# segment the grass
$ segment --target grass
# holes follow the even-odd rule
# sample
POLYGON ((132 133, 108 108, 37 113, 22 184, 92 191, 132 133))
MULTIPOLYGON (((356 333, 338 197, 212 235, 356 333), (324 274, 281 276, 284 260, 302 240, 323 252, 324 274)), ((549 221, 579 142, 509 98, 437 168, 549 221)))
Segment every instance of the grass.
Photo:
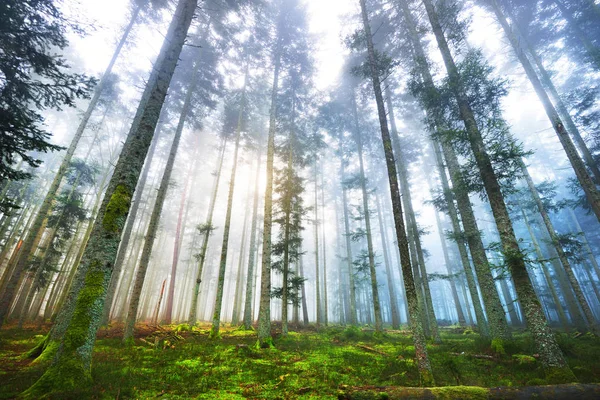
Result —
MULTIPOLYGON (((419 386, 419 376, 413 359, 414 353, 411 338, 406 331, 391 331, 381 336, 355 328, 332 327, 318 332, 307 330, 292 332, 286 337, 276 335, 273 348, 257 350, 255 332, 223 327, 220 340, 208 339, 208 326, 188 330, 173 326, 156 332, 144 330, 133 346, 123 346, 117 331, 102 334, 96 343, 92 371, 94 385, 87 393, 64 393, 56 398, 103 398, 222 399, 309 399, 336 398, 339 391, 347 387, 366 386, 419 386)), ((514 341, 506 344, 504 355, 493 353, 490 343, 480 339, 476 334, 462 334, 459 330, 447 329, 442 334, 444 342, 440 345, 429 344, 428 348, 437 386, 459 385, 488 387, 497 386, 521 386, 531 384, 544 384, 544 375, 527 336, 517 333, 514 341)), ((21 355, 35 345, 41 332, 17 329, 0 331, 0 399, 14 398, 33 383, 42 374, 44 366, 29 366, 29 360, 21 360, 21 355)), ((584 335, 576 338, 560 334, 560 343, 577 378, 583 383, 600 382, 600 368, 596 365, 600 355, 600 339, 584 335)))

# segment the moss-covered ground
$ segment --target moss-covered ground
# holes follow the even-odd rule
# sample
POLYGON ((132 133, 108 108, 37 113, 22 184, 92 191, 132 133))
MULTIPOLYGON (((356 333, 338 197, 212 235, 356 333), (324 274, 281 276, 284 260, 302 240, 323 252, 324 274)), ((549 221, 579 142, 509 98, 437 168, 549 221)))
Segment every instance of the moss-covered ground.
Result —
MULTIPOLYGON (((87 393, 59 393, 55 398, 218 399, 298 399, 335 398, 339 391, 351 387, 370 386, 419 386, 419 378, 413 358, 415 352, 407 331, 389 331, 379 337, 371 331, 354 328, 332 327, 317 332, 308 328, 285 337, 275 334, 274 347, 266 349, 257 349, 255 332, 223 327, 220 339, 209 339, 209 325, 190 330, 183 326, 164 327, 158 330, 141 329, 134 346, 123 346, 118 329, 101 332, 95 347, 92 371, 94 384, 87 393)), ((437 386, 517 386, 545 384, 543 371, 532 349, 531 341, 525 334, 515 334, 515 340, 504 346, 505 354, 495 354, 490 343, 467 330, 446 328, 442 331, 443 345, 428 345, 437 386)), ((29 365, 31 360, 23 360, 22 355, 36 344, 43 331, 7 329, 0 332, 0 399, 13 398, 40 378, 45 365, 29 365)), ((600 382, 600 340, 588 335, 573 336, 559 335, 559 341, 578 380, 583 383, 600 382)))

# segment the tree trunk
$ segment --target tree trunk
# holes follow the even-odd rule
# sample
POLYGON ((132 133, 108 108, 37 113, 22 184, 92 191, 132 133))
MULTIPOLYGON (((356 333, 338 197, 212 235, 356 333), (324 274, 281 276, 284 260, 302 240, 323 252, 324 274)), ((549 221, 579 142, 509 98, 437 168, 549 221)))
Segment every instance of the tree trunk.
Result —
MULTIPOLYGON (((350 307, 350 325, 357 325, 356 302, 356 287, 354 277, 353 258, 351 240, 350 235, 349 214, 348 206, 347 191, 345 187, 342 187, 342 202, 344 218, 344 224, 346 247, 346 256, 350 289, 349 287, 350 307)), ((340 181, 343 181, 345 177, 344 168, 344 161, 342 159, 340 169, 340 181)))
MULTIPOLYGON (((493 340, 499 340, 510 339, 511 335, 502 306, 490 269, 481 237, 464 182, 460 168, 453 149, 445 140, 440 140, 452 182, 457 204, 463 224, 465 234, 481 290, 482 299, 488 316, 489 334, 493 340)), ((414 19, 405 0, 399 0, 401 5, 416 56, 415 60, 421 75, 429 90, 436 91, 433 79, 414 19)), ((429 114, 433 116, 438 130, 444 126, 443 120, 436 110, 427 110, 429 114)), ((470 278, 467 276, 469 287, 472 297, 477 293, 477 289, 474 277, 472 282, 469 282, 470 278)), ((436 152, 436 160, 439 168, 444 165, 438 148, 434 145, 436 152)), ((484 318, 482 310, 477 310, 475 300, 473 302, 478 322, 484 318)), ((453 224, 456 233, 460 232, 460 226, 454 226, 459 221, 457 216, 453 224)), ((487 330, 480 331, 481 335, 486 336, 487 330)), ((440 176, 444 177, 445 173, 440 172, 440 176)), ((451 197, 449 192, 445 196, 451 197)), ((467 266, 463 264, 467 273, 467 266)))
POLYGON ((238 161, 238 157, 242 128, 244 112, 246 105, 246 92, 248 77, 248 63, 246 61, 244 85, 242 91, 242 95, 239 109, 234 148, 233 163, 230 180, 226 216, 223 231, 223 235, 222 244, 219 267, 217 288, 211 332, 210 336, 214 338, 219 337, 222 303, 228 252, 228 244, 230 232, 232 210, 238 161))
POLYGON ((387 235, 383 224, 382 211, 379 198, 376 191, 375 195, 377 210, 378 220, 383 251, 387 280, 387 284, 389 292, 391 315, 392 329, 400 329, 400 321, 398 307, 398 303, 395 291, 392 272, 390 265, 390 258, 388 252, 387 239, 387 235))
MULTIPOLYGON (((192 76, 181 111, 178 123, 171 147, 169 155, 161 180, 157 195, 147 228, 143 247, 141 257, 136 274, 131 298, 129 302, 123 337, 124 342, 133 340, 133 331, 138 312, 140 297, 155 240, 164 203, 167 193, 180 141, 185 123, 191 108, 191 100, 197 84, 199 65, 199 59, 202 52, 199 50, 192 76)), ((167 316, 169 312, 168 301, 167 301, 167 316)), ((174 275, 171 280, 174 281, 174 275)))
POLYGON ((253 321, 253 310, 252 306, 254 295, 254 289, 255 259, 258 245, 257 240, 258 207, 259 201, 259 191, 260 175, 262 155, 262 142, 258 146, 258 153, 257 166, 254 185, 254 192, 252 218, 248 264, 246 288, 244 312, 244 328, 247 330, 251 329, 253 321))
POLYGON ((270 346, 272 342, 270 327, 271 327, 270 316, 271 274, 271 255, 272 243, 271 239, 272 227, 272 215, 273 177, 275 142, 275 135, 277 127, 276 119, 277 115, 277 100, 282 51, 283 51, 283 40, 279 31, 274 56, 274 74, 271 98, 269 129, 267 144, 266 177, 266 181, 263 218, 264 218, 262 249, 261 282, 260 302, 258 320, 258 340, 261 347, 270 346))
POLYGON ((523 255, 520 250, 518 244, 500 186, 470 105, 464 94, 459 73, 452 56, 431 0, 423 0, 438 46, 442 55, 458 106, 461 117, 464 121, 468 137, 492 211, 499 233, 505 259, 514 280, 516 289, 523 308, 526 319, 542 364, 546 370, 547 377, 553 384, 573 380, 574 376, 565 359, 551 330, 548 325, 528 274, 523 255))
MULTIPOLYGON (((175 286, 180 253, 184 226, 183 217, 187 196, 187 192, 193 168, 193 163, 192 167, 188 170, 187 177, 185 181, 180 203, 174 241, 171 271, 167 295, 165 315, 165 324, 171 324, 173 316, 174 302, 175 286)), ((193 147, 197 148, 197 144, 193 147)))
POLYGON ((315 267, 315 302, 316 324, 317 330, 320 326, 322 313, 321 310, 320 270, 319 265, 319 231, 318 227, 319 223, 318 212, 318 204, 317 163, 315 159, 314 164, 314 219, 313 223, 314 225, 315 267))
POLYGON ((360 0, 362 18, 367 40, 368 57, 372 81, 376 100, 387 169, 398 245, 401 257, 401 261, 407 299, 409 304, 410 324, 414 342, 418 369, 420 373, 421 383, 425 386, 431 386, 435 384, 426 348, 417 296, 410 263, 408 244, 402 213, 402 206, 397 178, 397 174, 391 139, 388 128, 386 111, 384 105, 384 101, 377 69, 375 53, 365 0, 360 0))
MULTIPOLYGON (((447 245, 442 224, 440 218, 439 213, 436 209, 435 213, 437 229, 439 234, 440 241, 444 258, 447 272, 450 277, 449 282, 453 299, 457 313, 458 322, 460 326, 465 326, 466 322, 459 298, 458 293, 456 286, 455 278, 451 276, 455 273, 455 269, 452 267, 452 263, 449 257, 447 245)), ((468 264, 469 269, 471 264, 468 264)))
POLYGON ((323 316, 323 322, 326 327, 328 324, 328 299, 327 276, 327 253, 326 248, 327 244, 326 237, 326 232, 324 224, 325 220, 325 196, 323 171, 321 170, 320 176, 321 180, 321 204, 322 226, 322 232, 323 266, 323 299, 324 303, 323 316))
POLYGON ((396 125, 390 91, 388 87, 387 92, 387 101, 391 131, 391 136, 392 144, 395 154, 397 167, 400 180, 400 189, 405 210, 408 236, 414 242, 416 253, 418 260, 417 264, 420 268, 421 282, 423 288, 427 320, 434 342, 441 343, 434 306, 432 301, 431 294, 419 232, 411 197, 410 188, 407 169, 402 152, 396 125))
POLYGON ((362 135, 360 129, 358 118, 358 112, 354 93, 353 92, 352 102, 354 121, 354 139, 357 146, 359 163, 360 179, 365 226, 367 243, 370 277, 373 300, 373 306, 375 321, 375 328, 377 332, 383 332, 383 326, 381 314, 381 306, 379 296, 375 262, 375 254, 372 241, 368 194, 366 186, 366 178, 364 168, 362 135))
POLYGON ((196 325, 198 304, 198 298, 200 290, 208 246, 208 242, 212 231, 212 222, 216 200, 218 193, 219 184, 222 170, 226 145, 226 139, 223 139, 221 145, 221 151, 218 160, 218 165, 213 186, 208 212, 205 224, 206 230, 204 233, 201 249, 198 258, 198 267, 193 291, 188 319, 188 324, 192 326, 196 325))
MULTIPOLYGON (((491 336, 490 327, 487 322, 481 303, 476 280, 468 256, 464 238, 467 234, 461 228, 451 189, 448 180, 440 148, 438 142, 432 141, 432 145, 444 196, 447 206, 458 249, 474 310, 480 335, 486 337, 496 338, 497 336, 491 336)), ((484 264, 485 251, 482 244, 478 247, 481 239, 473 236, 472 243, 478 242, 475 247, 470 244, 471 254, 475 253, 474 248, 478 248, 482 257, 478 258, 473 256, 474 263, 478 261, 480 267, 476 269, 481 283, 482 279, 487 289, 494 290, 489 293, 483 294, 484 289, 482 285, 482 297, 484 297, 484 304, 491 304, 488 312, 490 318, 495 318, 493 330, 495 335, 499 335, 502 330, 508 331, 505 314, 486 260, 484 264)), ((466 203, 468 195, 461 197, 462 205, 461 209, 468 217, 463 219, 463 225, 467 219, 473 224, 475 218, 469 219, 472 213, 470 202, 466 203)), ((474 229, 479 230, 471 226, 471 233, 474 229)), ((460 171, 454 171, 457 175, 460 171)))
MULTIPOLYGON (((244 276, 243 268, 246 251, 246 238, 250 204, 250 191, 252 182, 249 178, 247 186, 245 200, 246 203, 240 248, 240 256, 238 262, 238 268, 236 276, 236 282, 231 324, 235 326, 239 324, 242 304, 244 276)), ((261 168, 259 163, 257 166, 257 171, 261 168)), ((249 279, 247 275, 245 279, 249 279)))
POLYGON ((155 66, 155 70, 148 83, 137 113, 107 189, 82 260, 79 269, 85 276, 81 290, 74 291, 79 293, 65 334, 53 363, 36 383, 24 393, 24 397, 37 398, 58 391, 62 392, 89 385, 91 381, 91 357, 97 331, 100 325, 106 292, 124 224, 131 205, 131 199, 153 136, 157 121, 175 68, 197 5, 197 0, 181 0, 178 5, 155 66))

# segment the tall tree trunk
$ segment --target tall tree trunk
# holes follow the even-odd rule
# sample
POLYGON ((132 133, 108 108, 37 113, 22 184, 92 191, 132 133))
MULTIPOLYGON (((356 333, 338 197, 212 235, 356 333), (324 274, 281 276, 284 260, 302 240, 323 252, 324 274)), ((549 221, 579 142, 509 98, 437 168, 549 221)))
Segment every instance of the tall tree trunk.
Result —
MULTIPOLYGON (((306 297, 306 290, 304 282, 302 284, 302 305, 303 319, 303 323, 305 326, 309 324, 309 320, 307 304, 306 297)), ((300 255, 298 260, 299 264, 299 272, 301 277, 304 277, 303 258, 301 245, 300 244, 299 253, 300 255)))
MULTIPOLYGON (((193 168, 193 163, 192 166, 188 171, 187 177, 185 181, 180 203, 173 247, 173 252, 169 285, 165 307, 165 324, 171 324, 173 317, 175 287, 181 247, 184 227, 183 217, 187 198, 187 192, 193 168)), ((193 147, 197 148, 197 144, 193 147)))
POLYGON ((228 198, 226 215, 224 227, 219 267, 217 288, 214 312, 210 337, 214 338, 219 337, 222 303, 228 252, 228 246, 230 231, 233 201, 238 161, 238 157, 242 128, 243 120, 246 104, 246 92, 248 77, 248 63, 246 60, 244 85, 242 91, 242 95, 239 108, 238 119, 236 131, 233 159, 233 164, 230 177, 228 198))
POLYGON ((84 114, 58 169, 33 222, 25 238, 21 247, 21 255, 18 259, 11 278, 6 287, 0 300, 0 327, 2 326, 10 305, 13 299, 17 285, 31 260, 35 247, 35 238, 43 231, 44 223, 50 212, 55 198, 61 183, 69 168, 73 156, 89 120, 99 100, 103 90, 120 53, 136 21, 140 11, 140 7, 136 7, 124 32, 103 75, 98 84, 86 111, 84 114))
MULTIPOLYGON (((289 294, 288 290, 289 286, 290 248, 290 241, 291 237, 290 226, 290 222, 292 210, 292 201, 291 197, 293 173, 293 151, 292 147, 293 137, 293 129, 292 127, 288 140, 288 155, 286 175, 286 193, 284 197, 283 211, 285 212, 283 229, 284 233, 283 238, 284 248, 282 264, 282 335, 285 336, 288 334, 288 322, 289 294)), ((292 98, 292 126, 295 110, 295 102, 292 98)))
POLYGON ((56 391, 62 392, 89 385, 91 380, 91 359, 97 330, 100 325, 106 292, 121 235, 131 204, 131 199, 145 159, 167 91, 197 5, 197 0, 180 0, 155 66, 155 70, 148 83, 137 113, 107 189, 83 257, 79 269, 85 277, 77 298, 67 329, 53 363, 36 383, 24 393, 24 397, 37 398, 56 391))
MULTIPOLYGON (((436 209, 435 213, 437 229, 438 231, 443 254, 447 272, 449 276, 449 282, 451 291, 457 314, 458 322, 460 326, 466 325, 466 322, 459 298, 455 279, 455 278, 451 276, 455 273, 455 269, 452 267, 452 263, 449 257, 447 245, 441 220, 440 219, 439 213, 436 209)), ((470 265, 467 266, 470 268, 470 265)))
MULTIPOLYGON (((451 145, 445 140, 439 140, 444 152, 458 207, 463 224, 465 234, 481 290, 482 299, 488 316, 489 334, 493 340, 499 340, 510 339, 511 335, 490 268, 477 224, 458 162, 451 145)), ((437 91, 429 67, 414 18, 405 0, 399 0, 406 21, 409 35, 416 55, 415 61, 422 77, 429 90, 434 93, 437 91)), ((441 129, 444 125, 443 119, 436 110, 426 110, 434 118, 437 129, 441 129)), ((444 164, 438 148, 434 145, 436 152, 436 160, 440 169, 444 164)), ((471 295, 475 296, 477 289, 474 276, 472 282, 468 282, 471 295)), ((454 232, 460 232, 460 226, 455 225, 458 221, 458 216, 453 223, 454 232)), ((486 336, 487 330, 482 330, 480 325, 480 334, 486 336)), ((480 321, 477 308, 475 308, 476 318, 480 321)), ((445 172, 440 172, 440 177, 445 176, 445 172)), ((450 193, 445 194, 447 198, 451 198, 450 193)), ((480 319, 484 318, 482 310, 480 319)), ((468 272, 465 264, 465 272, 468 272)))
POLYGON ((133 235, 133 230, 144 190, 160 134, 160 129, 158 129, 152 142, 139 180, 137 185, 132 203, 131 211, 126 222, 123 234, 116 257, 113 271, 111 276, 111 280, 108 287, 102 321, 103 325, 108 324, 110 319, 110 315, 119 280, 129 245, 130 240, 133 235))
POLYGON ((327 246, 325 224, 324 226, 325 218, 325 201, 324 178, 322 168, 320 176, 321 180, 321 196, 322 232, 323 263, 323 298, 324 302, 323 317, 324 326, 328 326, 328 298, 327 275, 327 252, 326 248, 327 246))
POLYGON ((389 292, 391 315, 392 329, 399 329, 400 325, 400 321, 398 307, 398 303, 395 291, 392 272, 390 265, 390 258, 388 253, 387 236, 383 223, 382 212, 379 197, 376 191, 375 196, 377 209, 377 213, 384 258, 387 280, 387 284, 389 292))
POLYGON ((547 268, 541 248, 529 221, 529 219, 524 209, 521 206, 521 213, 529 235, 535 250, 537 256, 540 261, 540 267, 549 290, 561 325, 568 333, 569 330, 569 322, 567 319, 566 315, 559 298, 555 287, 547 268))
POLYGON ((600 222, 600 192, 588 172, 584 163, 578 153, 565 127, 562 119, 550 99, 528 58, 519 45, 518 39, 511 29, 496 0, 488 0, 492 7, 498 21, 502 27, 513 48, 535 91, 542 104, 547 115, 579 181, 586 195, 588 201, 597 218, 600 222))
MULTIPOLYGON (((596 182, 600 182, 600 170, 597 163, 580 133, 567 108, 557 90, 550 75, 544 66, 542 61, 539 55, 527 38, 518 24, 517 20, 509 10, 508 14, 513 22, 513 26, 518 36, 527 50, 538 69, 540 79, 552 97, 557 109, 566 125, 568 132, 572 135, 576 145, 581 153, 586 164, 592 173, 596 182)), ((519 51, 518 46, 514 51, 519 51)), ((513 46, 518 43, 513 42, 513 46)))
POLYGON ((414 342, 418 369, 420 373, 421 383, 425 386, 431 386, 435 384, 426 348, 417 296, 410 263, 408 244, 402 213, 402 206, 399 189, 395 161, 388 127, 387 118, 378 72, 375 53, 365 0, 360 0, 362 18, 367 40, 368 55, 370 71, 376 100, 388 175, 397 240, 401 258, 402 269, 410 315, 410 324, 414 342))
POLYGON ((209 240, 212 230, 212 222, 216 201, 223 164, 226 145, 226 139, 224 138, 221 144, 221 151, 217 162, 218 166, 216 171, 207 217, 205 224, 206 231, 204 232, 201 249, 198 258, 198 267, 195 280, 188 319, 188 324, 193 327, 196 323, 197 319, 198 300, 206 258, 209 240))
POLYGON ((373 306, 375 322, 375 328, 377 332, 383 332, 383 326, 381 312, 381 306, 379 298, 378 286, 376 273, 375 256, 372 240, 368 195, 366 184, 366 178, 364 169, 362 136, 360 129, 358 118, 358 113, 355 96, 353 92, 352 97, 352 103, 354 119, 354 139, 357 145, 359 164, 361 190, 366 234, 368 255, 370 278, 373 300, 373 306))
MULTIPOLYGON (((488 289, 492 292, 483 294, 485 304, 491 304, 487 315, 493 319, 493 325, 494 336, 492 336, 481 303, 476 280, 468 256, 464 238, 467 233, 462 231, 444 165, 439 143, 432 141, 432 145, 444 196, 451 222, 455 238, 470 294, 480 335, 486 337, 496 338, 502 330, 508 331, 507 324, 504 313, 487 261, 484 264, 485 251, 482 243, 479 252, 484 256, 477 258, 473 256, 474 263, 477 262, 479 266, 476 270, 480 276, 479 280, 484 282, 486 288, 482 287, 482 291, 488 289)), ((469 215, 470 203, 466 204, 469 195, 461 197, 464 213, 469 215)), ((473 237, 472 242, 478 246, 482 239, 473 237)), ((464 222, 468 219, 471 223, 476 220, 462 217, 464 222)), ((470 243, 471 255, 475 252, 470 243)))
MULTIPOLYGON (((560 12, 563 17, 567 22, 569 27, 575 34, 578 39, 582 44, 587 52, 590 59, 590 62, 593 66, 595 70, 600 70, 600 49, 591 42, 586 35, 582 30, 578 23, 575 19, 572 13, 562 2, 558 0, 554 0, 554 2, 560 11, 560 12)), ((593 6, 597 7, 594 2, 593 6)))
POLYGON ((408 227, 408 237, 412 239, 414 243, 420 269, 421 283, 423 287, 426 313, 429 327, 433 338, 436 343, 441 343, 441 339, 435 314, 426 268, 417 221, 412 203, 412 197, 410 191, 410 187, 407 168, 402 152, 394 115, 394 111, 390 92, 388 87, 386 96, 391 130, 391 136, 392 144, 395 154, 397 167, 400 180, 400 189, 405 210, 407 227, 408 227))
POLYGON ((254 297, 254 288, 255 260, 258 245, 257 240, 258 207, 259 201, 259 189, 262 153, 262 142, 258 146, 258 151, 257 166, 254 185, 254 191, 252 217, 251 232, 250 238, 246 288, 244 311, 244 328, 247 330, 251 329, 253 321, 253 309, 252 305, 254 297))
MULTIPOLYGON (((246 253, 246 241, 247 229, 250 207, 250 191, 252 183, 252 179, 248 179, 245 199, 246 205, 244 214, 244 218, 240 248, 240 256, 238 262, 238 268, 236 276, 236 282, 231 324, 235 326, 239 324, 242 304, 242 300, 244 277, 243 267, 246 253)), ((260 170, 260 164, 257 165, 257 170, 260 170)), ((249 279, 247 274, 246 279, 249 279)))
POLYGON ((271 333, 270 309, 271 281, 271 255, 272 243, 271 239, 272 227, 272 214, 273 178, 274 158, 277 109, 277 104, 279 77, 281 66, 281 60, 283 48, 283 40, 279 31, 274 56, 274 64, 273 83, 271 97, 269 132, 267 142, 266 181, 264 204, 264 219, 262 248, 261 283, 260 300, 258 320, 258 339, 260 347, 270 346, 272 342, 271 333))
POLYGON ((319 235, 318 200, 318 178, 317 162, 315 159, 314 164, 314 225, 315 267, 315 302, 316 324, 317 329, 320 327, 322 311, 321 310, 321 296, 320 298, 321 291, 320 287, 319 248, 319 235))
MULTIPOLYGON (((354 277, 353 258, 350 234, 349 214, 348 205, 347 192, 346 188, 342 185, 342 202, 344 218, 344 224, 346 251, 346 257, 349 281, 349 285, 350 321, 349 321, 351 325, 357 325, 356 294, 356 286, 354 277)), ((345 180, 344 165, 344 160, 342 160, 340 167, 340 181, 345 180)))
POLYGON ((430 0, 423 0, 430 22, 448 74, 459 109, 460 115, 464 122, 469 140, 492 211, 499 233, 505 259, 515 282, 515 287, 524 310, 526 319, 542 364, 546 370, 547 379, 552 382, 560 382, 571 381, 574 377, 551 330, 548 325, 528 274, 523 255, 520 250, 518 244, 500 186, 475 119, 471 106, 464 93, 459 72, 453 59, 436 12, 430 0))
MULTIPOLYGON (((190 111, 192 96, 196 88, 199 68, 199 59, 202 53, 200 50, 196 58, 191 81, 181 111, 178 123, 171 147, 169 155, 161 180, 157 195, 147 228, 143 247, 141 257, 136 274, 132 292, 132 296, 129 302, 123 337, 124 342, 131 341, 133 337, 134 326, 137 317, 140 298, 154 243, 159 224, 160 218, 167 193, 180 141, 185 123, 190 111)), ((167 314, 169 309, 167 300, 167 314)))

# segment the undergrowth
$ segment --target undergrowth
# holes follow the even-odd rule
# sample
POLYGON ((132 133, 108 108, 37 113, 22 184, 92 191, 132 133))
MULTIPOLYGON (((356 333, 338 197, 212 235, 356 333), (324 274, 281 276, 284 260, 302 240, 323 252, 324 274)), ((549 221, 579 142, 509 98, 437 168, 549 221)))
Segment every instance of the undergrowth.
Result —
MULTIPOLYGON (((301 332, 290 332, 286 338, 276 333, 273 348, 257 349, 255 332, 223 327, 220 339, 209 339, 208 327, 196 327, 192 330, 174 326, 156 333, 147 332, 131 347, 123 346, 118 335, 100 338, 96 343, 92 372, 94 384, 88 393, 63 393, 56 398, 109 398, 218 399, 290 399, 335 398, 340 389, 355 386, 418 386, 419 378, 414 359, 414 347, 407 331, 391 331, 378 336, 371 329, 332 327, 319 331, 306 329, 301 332)), ((487 387, 498 386, 521 386, 529 384, 544 384, 544 375, 528 335, 516 333, 514 340, 504 345, 504 354, 494 353, 490 342, 482 340, 475 334, 468 335, 445 329, 441 345, 427 344, 436 381, 439 386, 462 385, 487 387)), ((13 398, 33 383, 42 374, 44 365, 32 364, 21 356, 38 342, 40 332, 9 330, 0 332, 0 398, 13 398)), ((600 369, 596 366, 600 353, 600 340, 584 335, 577 338, 559 334, 559 342, 577 378, 583 383, 600 382, 600 369)))

